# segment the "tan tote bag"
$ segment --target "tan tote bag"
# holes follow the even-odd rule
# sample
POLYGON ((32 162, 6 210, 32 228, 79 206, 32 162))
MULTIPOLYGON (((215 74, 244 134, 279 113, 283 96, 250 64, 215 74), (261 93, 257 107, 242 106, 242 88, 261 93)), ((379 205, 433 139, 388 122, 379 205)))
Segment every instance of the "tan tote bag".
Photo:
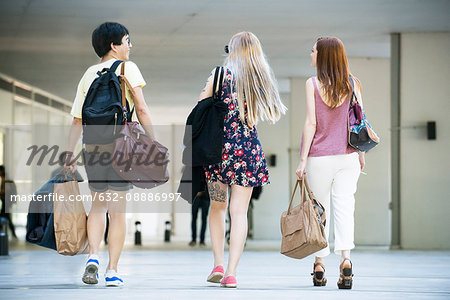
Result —
POLYGON ((281 230, 282 234, 281 253, 292 258, 301 259, 322 249, 327 247, 327 241, 324 230, 325 222, 325 211, 323 207, 315 198, 309 187, 305 175, 302 180, 297 181, 291 198, 288 210, 282 213, 281 220, 281 230), (292 204, 296 189, 301 184, 301 199, 300 204, 291 209, 292 204), (305 192, 305 188, 309 197, 308 200, 305 192))
POLYGON ((62 183, 54 183, 54 227, 57 252, 63 255, 72 255, 89 253, 89 247, 87 235, 87 218, 83 203, 80 199, 75 198, 80 195, 78 182, 73 180, 62 183))

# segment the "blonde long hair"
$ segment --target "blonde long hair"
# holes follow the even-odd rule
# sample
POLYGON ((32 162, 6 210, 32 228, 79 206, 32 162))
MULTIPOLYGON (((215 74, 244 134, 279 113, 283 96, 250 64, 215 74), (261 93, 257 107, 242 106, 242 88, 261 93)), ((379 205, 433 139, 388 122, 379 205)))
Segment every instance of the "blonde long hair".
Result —
POLYGON ((225 60, 224 65, 231 70, 236 86, 236 90, 241 122, 247 125, 251 128, 258 123, 258 120, 276 122, 288 110, 281 101, 278 89, 277 82, 264 54, 260 43, 257 37, 251 32, 241 32, 234 35, 231 39, 228 46, 229 50, 229 54, 225 60), (247 121, 246 119, 244 101, 246 102, 247 114, 247 121))

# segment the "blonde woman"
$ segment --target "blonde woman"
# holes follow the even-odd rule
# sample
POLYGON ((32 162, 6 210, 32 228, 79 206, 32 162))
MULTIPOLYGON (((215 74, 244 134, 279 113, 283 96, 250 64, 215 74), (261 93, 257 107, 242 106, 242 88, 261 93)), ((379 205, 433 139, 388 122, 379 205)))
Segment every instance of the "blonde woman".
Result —
MULTIPOLYGON (((222 89, 221 99, 228 105, 228 111, 225 115, 222 154, 222 163, 205 167, 205 174, 211 200, 210 217, 209 221, 211 240, 214 257, 214 267, 207 279, 208 282, 221 283, 221 287, 236 287, 236 269, 242 253, 247 235, 248 226, 247 221, 247 211, 253 187, 269 184, 269 174, 264 153, 258 138, 256 125, 259 120, 265 120, 275 123, 287 110, 280 99, 276 81, 272 71, 266 59, 259 41, 255 35, 249 32, 242 32, 233 36, 225 50, 228 54, 225 60, 225 74, 222 89), (224 255, 225 217, 229 201, 231 222, 229 256, 227 268, 224 272, 224 255), (229 187, 232 195, 228 197, 229 187)), ((208 78, 206 86, 200 95, 199 99, 204 99, 211 96, 213 92, 213 75, 208 78)))
MULTIPOLYGON (((306 175, 310 186, 318 201, 324 206, 327 220, 325 230, 327 238, 329 234, 330 214, 330 202, 333 201, 334 213, 335 244, 334 253, 341 255, 340 276, 337 284, 340 289, 351 289, 353 280, 352 265, 350 258, 350 250, 354 248, 354 214, 355 200, 354 195, 356 191, 358 178, 365 165, 364 153, 356 150, 348 145, 348 129, 347 120, 350 101, 353 91, 347 59, 343 43, 336 37, 324 37, 317 40, 313 47, 311 55, 311 65, 317 69, 317 76, 309 78, 306 83, 306 118, 303 133, 300 161, 296 173, 299 179, 306 175)), ((315 286, 325 286, 327 282, 325 276, 324 257, 329 255, 331 249, 327 247, 314 254, 316 258, 313 268, 313 282, 315 286)), ((353 77, 356 84, 354 91, 361 105, 361 85, 357 78, 353 77)))

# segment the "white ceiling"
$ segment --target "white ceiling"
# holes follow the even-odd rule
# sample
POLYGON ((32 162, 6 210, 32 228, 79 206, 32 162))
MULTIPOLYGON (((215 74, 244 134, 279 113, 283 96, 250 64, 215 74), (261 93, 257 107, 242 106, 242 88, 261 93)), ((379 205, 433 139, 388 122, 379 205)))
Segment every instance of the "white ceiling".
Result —
POLYGON ((74 97, 77 84, 87 66, 99 62, 90 44, 91 32, 96 26, 105 21, 118 21, 129 29, 133 45, 131 59, 137 63, 149 85, 144 90, 147 102, 154 105, 184 105, 194 102, 210 70, 223 61, 223 47, 234 33, 245 30, 254 32, 260 39, 267 55, 283 90, 289 90, 288 77, 311 75, 314 71, 310 66, 309 52, 316 38, 320 36, 337 36, 343 40, 349 57, 389 57, 391 32, 450 31, 450 0, 323 0, 319 1, 309 0, 261 0, 257 1, 217 0, 174 1, 122 0, 97 1, 91 0, 0 0, 0 72, 6 74, 70 100, 74 97))

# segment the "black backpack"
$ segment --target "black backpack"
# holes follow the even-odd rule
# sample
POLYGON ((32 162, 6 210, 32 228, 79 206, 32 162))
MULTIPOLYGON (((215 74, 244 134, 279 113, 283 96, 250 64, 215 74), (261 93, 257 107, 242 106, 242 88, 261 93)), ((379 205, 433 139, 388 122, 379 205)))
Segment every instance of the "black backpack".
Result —
POLYGON ((131 122, 132 111, 130 112, 128 101, 125 113, 122 108, 121 89, 119 79, 115 72, 118 66, 123 61, 116 60, 110 68, 104 68, 101 72, 97 72, 98 77, 92 82, 85 99, 82 109, 83 139, 83 144, 105 144, 112 143, 119 134, 125 119, 131 122))

